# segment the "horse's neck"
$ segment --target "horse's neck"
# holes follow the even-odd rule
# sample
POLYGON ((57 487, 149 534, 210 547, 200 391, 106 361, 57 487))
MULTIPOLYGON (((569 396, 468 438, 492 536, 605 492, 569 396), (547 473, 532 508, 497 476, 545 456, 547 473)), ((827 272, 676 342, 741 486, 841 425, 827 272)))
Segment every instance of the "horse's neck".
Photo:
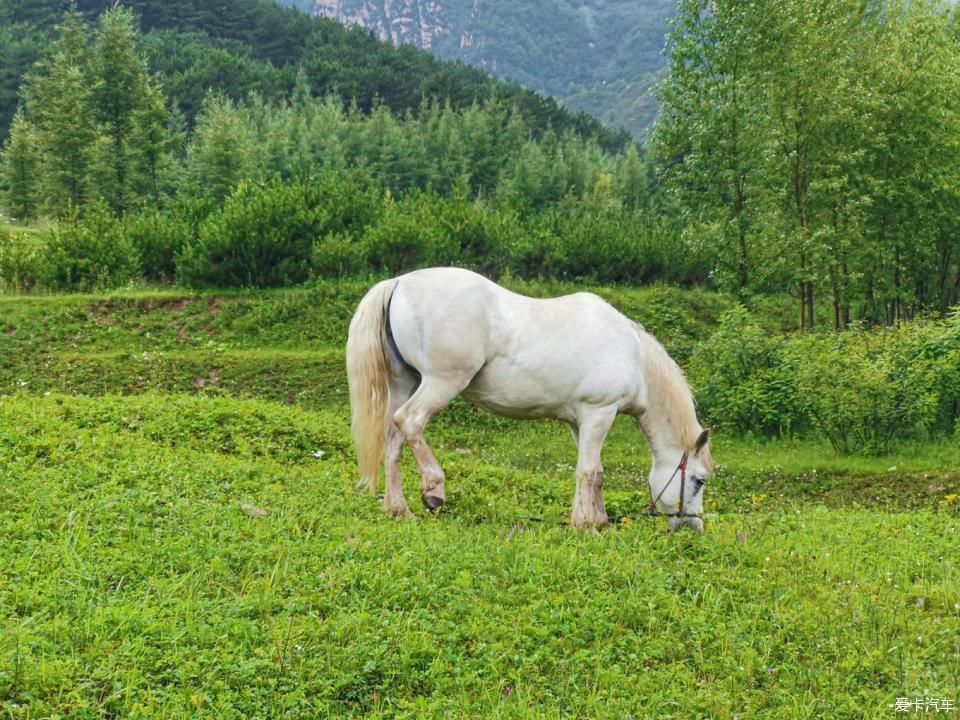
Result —
POLYGON ((646 406, 642 415, 638 418, 641 428, 647 439, 657 463, 675 464, 683 452, 691 448, 699 432, 691 391, 681 371, 658 342, 650 335, 644 333, 640 335, 645 347, 643 372, 646 389, 646 406))
POLYGON ((638 419, 639 425, 649 444, 655 465, 676 465, 686 448, 683 434, 676 424, 677 418, 662 414, 649 407, 638 419))

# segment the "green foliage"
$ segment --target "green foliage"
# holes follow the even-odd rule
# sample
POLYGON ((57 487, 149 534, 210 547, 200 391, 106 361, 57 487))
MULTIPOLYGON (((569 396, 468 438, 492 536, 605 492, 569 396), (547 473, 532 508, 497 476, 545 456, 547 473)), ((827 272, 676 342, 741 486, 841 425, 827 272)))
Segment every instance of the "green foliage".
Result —
POLYGON ((377 195, 349 181, 343 182, 331 175, 316 184, 306 185, 275 180, 265 184, 242 183, 223 205, 201 224, 196 242, 186 246, 177 259, 178 278, 192 286, 219 286, 274 287, 304 282, 309 278, 314 243, 332 234, 342 236, 357 235, 378 213, 377 195))
POLYGON ((23 233, 0 230, 0 286, 7 290, 21 292, 33 290, 40 283, 40 247, 34 239, 23 233))
MULTIPOLYGON (((806 408, 798 394, 797 367, 785 352, 784 339, 760 327, 743 305, 722 314, 718 329, 704 342, 697 346, 688 370, 696 392, 698 405, 705 418, 704 422, 729 431, 767 436, 783 436, 804 430, 807 425, 806 408)), ((797 358, 797 364, 812 364, 816 361, 812 358, 797 358)))
POLYGON ((41 251, 40 283, 46 288, 55 290, 60 289, 89 290, 121 287, 139 276, 141 268, 137 250, 124 230, 123 223, 113 215, 103 203, 91 205, 84 217, 72 221, 64 222, 50 232, 41 251))
POLYGON ((127 217, 125 224, 125 231, 130 243, 139 256, 143 277, 151 281, 170 282, 175 278, 176 268, 175 264, 176 256, 192 241, 194 234, 190 225, 182 217, 152 209, 144 209, 138 213, 127 217))
MULTIPOLYGON (((159 146, 162 139, 137 126, 145 121, 162 129, 165 122, 163 115, 163 101, 151 87, 145 63, 138 50, 136 20, 131 10, 116 6, 102 14, 90 54, 89 72, 92 89, 92 107, 95 117, 108 141, 109 151, 103 161, 108 173, 97 182, 97 192, 109 202, 115 211, 122 211, 130 207, 134 170, 132 141, 135 136, 142 142, 153 140, 159 146), (161 115, 155 116, 144 112, 149 107, 154 113, 158 107, 161 115)), ((140 148, 144 151, 159 155, 160 149, 140 148)))
POLYGON ((36 123, 43 159, 43 197, 46 208, 58 217, 68 215, 72 208, 81 208, 91 197, 90 176, 94 148, 99 136, 92 103, 92 90, 87 70, 87 31, 79 15, 72 11, 66 14, 60 36, 53 47, 52 57, 38 66, 23 89, 28 119, 36 123))
POLYGON ((40 202, 39 176, 41 159, 36 129, 24 117, 19 109, 13 120, 9 137, 0 154, 0 201, 7 212, 15 218, 22 220, 31 220, 37 216, 40 202))
POLYGON ((685 284, 696 283, 706 276, 708 266, 704 258, 691 251, 670 226, 642 212, 626 212, 608 189, 601 189, 610 182, 609 176, 601 176, 594 191, 581 201, 568 197, 544 213, 539 236, 534 245, 526 244, 518 263, 536 275, 588 279, 603 282, 642 284, 657 281, 685 284), (526 254, 532 250, 536 253, 533 258, 526 254), (537 259, 544 264, 537 269, 537 259))
POLYGON ((516 234, 517 218, 507 211, 502 211, 462 198, 445 199, 432 192, 413 192, 397 202, 388 202, 382 220, 370 227, 365 237, 368 256, 373 269, 381 271, 398 272, 436 265, 461 265, 496 275, 505 268, 506 252, 516 234))
MULTIPOLYGON (((797 374, 797 390, 812 422, 838 452, 887 453, 895 438, 923 438, 937 427, 942 392, 952 390, 942 384, 957 371, 956 359, 945 364, 922 356, 922 350, 952 332, 938 324, 914 323, 896 328, 873 332, 860 329, 837 335, 807 335, 792 339, 788 346, 797 374)), ((953 427, 938 428, 950 432, 953 427)))
POLYGON ((708 340, 696 346, 689 368, 699 405, 708 422, 733 432, 772 436, 804 435, 813 431, 828 439, 838 453, 882 454, 889 452, 894 441, 952 435, 958 412, 957 393, 960 364, 956 317, 944 322, 915 321, 895 328, 870 330, 860 326, 844 333, 813 333, 785 336, 765 331, 744 307, 739 307, 722 315, 718 329, 708 340))
POLYGON ((198 121, 192 141, 189 147, 187 169, 196 190, 217 200, 227 197, 241 182, 252 178, 254 167, 254 135, 242 113, 231 103, 219 96, 212 96, 205 105, 205 111, 198 121))
POLYGON ((818 296, 829 298, 835 329, 857 320, 890 324, 928 309, 942 313, 958 301, 960 189, 960 131, 960 47, 952 13, 945 5, 929 2, 852 3, 830 0, 814 13, 807 2, 719 2, 683 1, 671 39, 671 71, 661 87, 661 117, 652 136, 662 175, 688 212, 686 231, 712 255, 716 282, 744 293, 776 291, 789 286, 797 296, 801 329, 814 327, 818 296))
POLYGON ((928 333, 921 341, 910 361, 920 363, 929 367, 939 393, 940 404, 933 428, 939 432, 949 433, 952 425, 960 425, 960 308, 954 308, 944 324, 942 332, 928 333))

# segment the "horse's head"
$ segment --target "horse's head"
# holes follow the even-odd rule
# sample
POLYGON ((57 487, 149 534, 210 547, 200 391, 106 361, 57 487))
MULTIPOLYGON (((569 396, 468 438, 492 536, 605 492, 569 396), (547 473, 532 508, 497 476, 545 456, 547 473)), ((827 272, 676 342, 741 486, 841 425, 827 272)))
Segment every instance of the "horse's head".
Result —
POLYGON ((709 430, 702 430, 693 449, 677 453, 678 457, 665 462, 655 460, 649 476, 649 484, 656 511, 668 516, 668 531, 672 533, 686 526, 697 532, 704 532, 703 513, 703 498, 706 481, 713 469, 709 446, 709 430))

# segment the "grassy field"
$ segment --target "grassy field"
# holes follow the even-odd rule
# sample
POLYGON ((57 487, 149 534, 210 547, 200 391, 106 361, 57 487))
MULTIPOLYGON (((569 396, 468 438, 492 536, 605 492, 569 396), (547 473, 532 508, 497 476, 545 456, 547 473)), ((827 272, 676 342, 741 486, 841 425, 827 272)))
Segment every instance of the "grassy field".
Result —
MULTIPOLYGON (((574 453, 568 430, 556 423, 516 423, 485 416, 459 402, 435 423, 431 436, 448 474, 448 503, 441 514, 399 524, 385 517, 372 497, 355 491, 341 353, 346 323, 363 286, 350 283, 272 294, 188 295, 173 292, 69 297, 0 297, 0 718, 128 718, 496 717, 501 718, 880 718, 893 716, 896 698, 960 699, 960 448, 912 446, 889 458, 837 458, 825 444, 716 438, 717 474, 707 488, 708 532, 665 537, 663 520, 636 520, 594 535, 562 527, 572 497, 574 453)), ((609 294, 682 357, 730 302, 722 297, 657 288, 609 294)), ((616 425, 604 455, 611 515, 631 515, 643 510, 648 452, 635 427, 623 420, 616 425)), ((408 497, 416 499, 416 478, 407 459, 408 497)))

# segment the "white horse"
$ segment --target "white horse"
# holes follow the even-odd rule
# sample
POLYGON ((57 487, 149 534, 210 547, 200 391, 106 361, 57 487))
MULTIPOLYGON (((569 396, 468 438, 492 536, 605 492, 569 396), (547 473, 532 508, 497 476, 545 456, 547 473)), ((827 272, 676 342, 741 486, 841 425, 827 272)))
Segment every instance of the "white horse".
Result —
POLYGON ((702 533, 703 485, 712 468, 707 432, 698 423, 691 391, 681 370, 652 336, 593 293, 581 293, 550 299, 535 299, 515 294, 474 273, 453 267, 420 270, 376 284, 363 298, 350 324, 346 355, 352 413, 352 426, 361 477, 375 494, 381 462, 385 462, 386 488, 383 507, 396 518, 412 517, 402 490, 399 463, 404 443, 412 450, 420 476, 423 504, 434 511, 445 501, 445 476, 423 436, 426 423, 458 395, 495 414, 515 418, 556 418, 569 424, 579 453, 571 522, 574 527, 600 527, 609 523, 604 503, 601 448, 618 413, 635 416, 652 449, 653 465, 648 479, 653 507, 669 519, 670 532, 686 525, 702 533))

